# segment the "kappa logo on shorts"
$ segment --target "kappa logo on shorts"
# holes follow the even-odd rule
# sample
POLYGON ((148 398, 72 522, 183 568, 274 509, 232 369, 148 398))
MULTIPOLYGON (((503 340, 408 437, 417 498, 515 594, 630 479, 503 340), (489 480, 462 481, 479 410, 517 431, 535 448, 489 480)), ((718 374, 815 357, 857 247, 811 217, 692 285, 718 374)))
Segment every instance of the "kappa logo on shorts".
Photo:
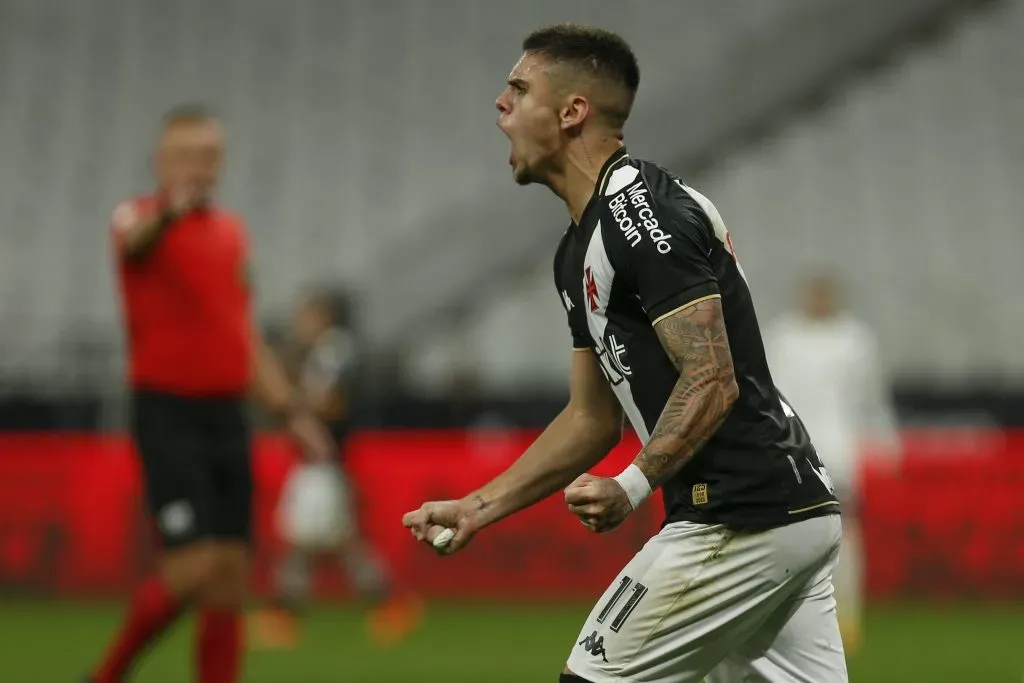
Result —
POLYGON ((195 524, 195 514, 192 506, 188 500, 178 500, 165 505, 158 514, 158 523, 160 528, 166 535, 171 537, 182 536, 190 532, 195 524))
POLYGON ((708 503, 708 485, 705 483, 700 483, 698 484, 694 484, 692 488, 692 505, 699 505, 708 503))
POLYGON ((604 647, 604 640, 603 636, 598 636, 597 630, 596 630, 577 644, 583 646, 584 650, 593 656, 600 655, 605 663, 607 663, 606 651, 604 647))

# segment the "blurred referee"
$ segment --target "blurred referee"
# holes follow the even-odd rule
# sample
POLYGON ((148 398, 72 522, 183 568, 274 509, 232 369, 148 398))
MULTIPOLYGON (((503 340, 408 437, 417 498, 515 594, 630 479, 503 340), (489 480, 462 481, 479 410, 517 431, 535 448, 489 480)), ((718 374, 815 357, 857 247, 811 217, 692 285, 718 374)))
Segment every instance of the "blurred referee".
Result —
POLYGON ((247 580, 252 486, 250 466, 251 436, 246 403, 251 390, 284 419, 304 451, 321 460, 331 457, 330 441, 324 428, 293 397, 298 396, 254 326, 248 264, 249 248, 243 219, 218 207, 214 200, 225 154, 221 122, 204 107, 191 105, 173 109, 164 120, 154 160, 158 186, 154 194, 125 200, 112 213, 112 231, 125 314, 132 393, 131 428, 144 473, 147 503, 160 531, 163 547, 159 573, 142 584, 134 595, 122 626, 106 657, 86 680, 95 683, 121 683, 139 654, 191 604, 199 606, 196 661, 198 683, 235 683, 240 680, 243 639, 240 614, 247 580))

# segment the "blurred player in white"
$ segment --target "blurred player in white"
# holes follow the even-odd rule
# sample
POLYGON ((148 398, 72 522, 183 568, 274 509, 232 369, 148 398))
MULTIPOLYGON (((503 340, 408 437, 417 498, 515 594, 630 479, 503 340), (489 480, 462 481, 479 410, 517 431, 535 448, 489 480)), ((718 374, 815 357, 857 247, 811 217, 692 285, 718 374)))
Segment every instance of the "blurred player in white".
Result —
POLYGON ((368 624, 371 638, 382 645, 399 641, 421 622, 422 603, 409 593, 397 591, 384 563, 360 533, 354 487, 345 470, 345 448, 350 428, 352 382, 357 369, 357 343, 349 325, 349 302, 343 294, 327 292, 310 295, 295 312, 283 355, 305 400, 329 428, 341 454, 336 462, 311 462, 297 465, 286 483, 277 512, 278 529, 289 546, 275 572, 275 603, 255 616, 256 643, 269 648, 292 648, 298 640, 298 615, 307 598, 311 580, 311 566, 316 559, 339 560, 354 591, 374 605, 368 624))
POLYGON ((832 478, 844 512, 844 536, 838 565, 834 575, 841 630, 848 651, 856 649, 862 638, 863 580, 864 561, 857 514, 858 492, 857 472, 861 461, 868 451, 895 457, 898 452, 898 435, 875 338, 869 327, 843 308, 839 282, 832 273, 820 272, 808 276, 800 282, 798 308, 779 317, 766 330, 766 349, 773 379, 804 422, 832 478))

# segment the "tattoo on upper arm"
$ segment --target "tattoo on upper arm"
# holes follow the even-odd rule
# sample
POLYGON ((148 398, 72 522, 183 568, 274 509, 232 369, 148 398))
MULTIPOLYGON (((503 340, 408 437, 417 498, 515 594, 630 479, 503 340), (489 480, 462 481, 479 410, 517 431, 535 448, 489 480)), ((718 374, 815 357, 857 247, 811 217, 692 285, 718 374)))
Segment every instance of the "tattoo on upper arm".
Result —
POLYGON ((696 303, 673 314, 658 323, 655 330, 668 356, 680 373, 677 383, 646 446, 638 457, 637 463, 655 486, 677 471, 708 441, 724 420, 736 397, 735 374, 720 299, 716 297, 696 303))
POLYGON ((678 311, 659 322, 654 328, 664 349, 680 373, 700 377, 708 373, 717 373, 727 365, 730 372, 732 365, 724 318, 721 307, 721 301, 718 297, 705 300, 678 311))

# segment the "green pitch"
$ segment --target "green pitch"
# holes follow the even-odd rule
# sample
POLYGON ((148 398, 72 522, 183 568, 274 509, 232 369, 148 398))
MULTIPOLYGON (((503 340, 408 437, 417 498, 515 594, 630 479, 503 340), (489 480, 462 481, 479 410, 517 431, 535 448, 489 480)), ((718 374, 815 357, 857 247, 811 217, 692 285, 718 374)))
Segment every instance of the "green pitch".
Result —
MULTIPOLYGON (((554 683, 587 609, 587 605, 546 607, 432 605, 429 609, 424 628, 399 647, 388 651, 374 648, 365 638, 362 614, 355 609, 325 608, 311 612, 305 626, 306 636, 300 649, 284 653, 255 652, 248 655, 247 683, 554 683)), ((853 683, 1022 683, 1024 679, 1024 607, 882 607, 871 611, 864 650, 849 658, 853 683)), ((103 646, 119 615, 117 605, 0 600, 0 683, 76 683, 103 646)), ((186 683, 191 680, 191 623, 183 623, 141 664, 135 683, 186 683)))

